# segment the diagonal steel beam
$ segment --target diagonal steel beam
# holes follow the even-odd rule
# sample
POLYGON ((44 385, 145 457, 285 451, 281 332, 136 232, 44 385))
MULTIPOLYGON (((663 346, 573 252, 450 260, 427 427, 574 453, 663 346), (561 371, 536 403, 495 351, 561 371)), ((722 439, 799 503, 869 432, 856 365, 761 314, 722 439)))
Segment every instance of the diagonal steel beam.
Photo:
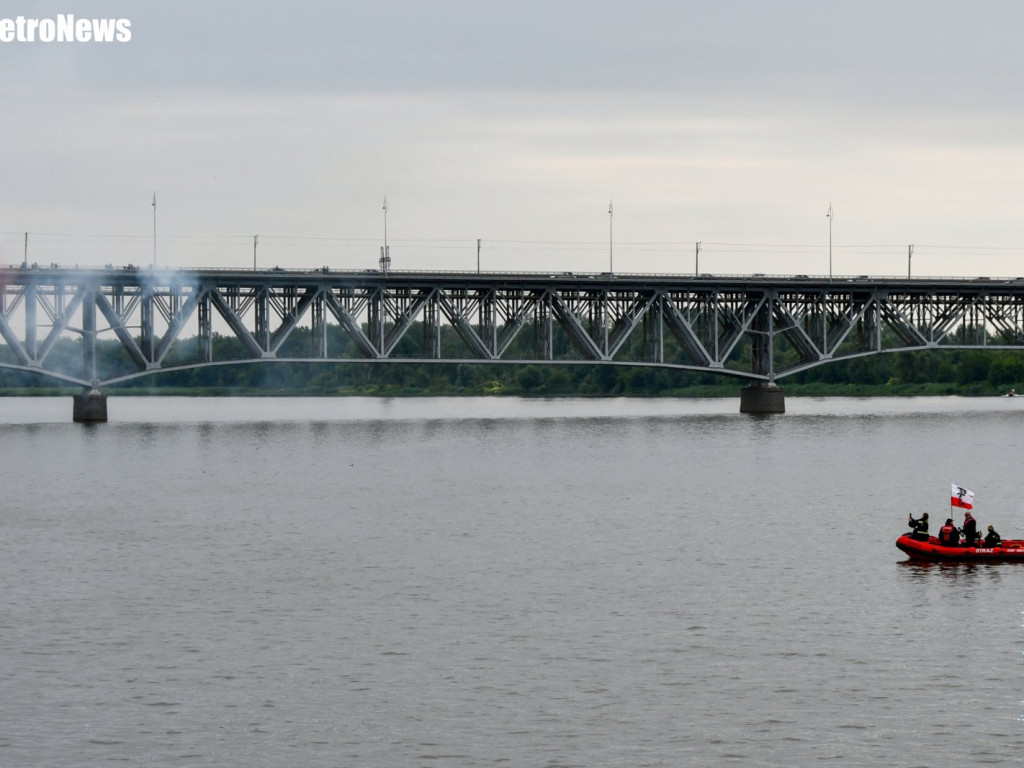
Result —
POLYGON ((559 293, 553 291, 549 293, 551 301, 551 307, 555 317, 561 326, 580 351, 587 359, 596 360, 605 360, 609 359, 595 343, 584 327, 580 318, 575 315, 566 304, 559 293))
POLYGON ((333 292, 327 290, 324 294, 325 302, 328 307, 348 336, 365 358, 381 358, 383 355, 363 331, 358 321, 340 302, 333 292))
POLYGON ((648 296, 640 295, 635 297, 630 303, 623 314, 614 324, 609 340, 608 358, 613 358, 628 339, 658 298, 657 294, 652 292, 648 296))
POLYGON ((168 313, 168 327, 161 339, 157 348, 154 362, 161 365, 166 356, 193 314, 201 298, 207 292, 201 289, 191 293, 176 314, 168 313))
POLYGON ((300 298, 293 310, 285 316, 281 325, 271 336, 270 343, 270 352, 276 356, 282 345, 308 310, 316 297, 320 293, 320 289, 314 288, 308 288, 300 298))
POLYGON ((394 325, 387 333, 384 340, 383 351, 385 357, 389 357, 410 327, 425 305, 433 296, 437 289, 424 289, 411 299, 406 309, 393 318, 394 325))
POLYGON ((22 366, 40 366, 38 362, 31 359, 21 342, 8 323, 7 318, 0 314, 0 334, 7 343, 10 349, 22 366))
POLYGON ((275 355, 268 350, 263 349, 256 339, 246 326, 244 322, 228 305, 224 298, 216 288, 211 288, 207 294, 212 304, 217 310, 235 335, 242 343, 254 358, 271 358, 275 355))
POLYGON ((457 310, 447 293, 442 291, 437 294, 437 302, 442 312, 473 354, 480 359, 493 359, 493 356, 487 346, 461 312, 457 310))
POLYGON ((123 319, 114 309, 107 298, 101 292, 96 292, 95 297, 96 304, 108 322, 123 347, 140 369, 146 369, 151 363, 145 357, 126 327, 123 319))
POLYGON ((927 347, 933 345, 920 332, 898 307, 888 298, 880 303, 880 314, 887 327, 891 329, 906 345, 912 347, 916 346, 927 347))
POLYGON ((721 367, 721 362, 713 360, 690 322, 684 315, 677 304, 670 296, 666 295, 663 299, 663 316, 667 326, 676 338, 688 358, 698 367, 721 367))
POLYGON ((40 363, 46 358, 53 347, 67 328, 69 320, 78 310, 87 292, 80 286, 73 295, 71 301, 65 305, 63 312, 54 315, 51 330, 40 346, 38 356, 40 363))
MULTIPOLYGON (((535 293, 525 296, 515 295, 515 301, 518 305, 517 308, 505 313, 505 324, 498 334, 497 343, 494 355, 497 358, 501 358, 514 340, 542 297, 544 293, 535 293)), ((506 299, 507 306, 511 299, 506 299)))

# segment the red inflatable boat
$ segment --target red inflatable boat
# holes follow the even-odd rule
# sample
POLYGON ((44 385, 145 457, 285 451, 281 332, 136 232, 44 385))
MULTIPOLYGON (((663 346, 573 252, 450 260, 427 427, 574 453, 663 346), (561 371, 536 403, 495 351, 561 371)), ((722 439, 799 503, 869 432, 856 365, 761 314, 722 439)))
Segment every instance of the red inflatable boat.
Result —
POLYGON ((915 539, 909 534, 904 534, 897 539, 896 546, 911 558, 917 560, 963 562, 1000 561, 1017 561, 1024 562, 1024 540, 1003 540, 998 546, 989 548, 981 546, 975 547, 961 546, 957 547, 940 544, 938 539, 931 535, 927 541, 915 539))

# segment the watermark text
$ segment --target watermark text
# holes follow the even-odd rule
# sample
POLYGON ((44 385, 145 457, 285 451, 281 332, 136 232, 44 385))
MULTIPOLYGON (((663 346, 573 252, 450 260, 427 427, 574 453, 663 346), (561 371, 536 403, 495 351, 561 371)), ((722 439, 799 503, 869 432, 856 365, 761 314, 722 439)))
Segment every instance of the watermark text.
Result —
POLYGON ((132 34, 131 20, 122 18, 76 18, 71 14, 60 14, 53 18, 33 18, 21 16, 14 18, 0 18, 0 43, 96 42, 100 43, 117 42, 130 42, 132 34))

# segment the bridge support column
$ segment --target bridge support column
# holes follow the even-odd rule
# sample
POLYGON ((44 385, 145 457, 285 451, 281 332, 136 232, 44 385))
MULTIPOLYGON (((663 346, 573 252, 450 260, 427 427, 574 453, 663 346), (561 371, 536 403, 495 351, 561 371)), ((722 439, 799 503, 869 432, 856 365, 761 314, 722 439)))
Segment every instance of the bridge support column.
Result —
POLYGON ((85 389, 80 393, 73 396, 73 421, 77 423, 107 423, 107 396, 95 388, 85 389))
POLYGON ((766 385, 757 384, 741 388, 740 397, 740 412, 751 414, 768 414, 785 413, 785 406, 784 389, 773 384, 766 385))

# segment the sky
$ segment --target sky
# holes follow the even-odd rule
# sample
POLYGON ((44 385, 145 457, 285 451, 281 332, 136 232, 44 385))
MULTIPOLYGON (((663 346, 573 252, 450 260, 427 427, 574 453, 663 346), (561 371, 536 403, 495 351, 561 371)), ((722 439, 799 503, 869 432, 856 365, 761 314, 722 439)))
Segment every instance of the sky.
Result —
POLYGON ((0 42, 0 263, 133 264, 189 268, 375 268, 386 235, 394 269, 571 272, 855 275, 1024 276, 1024 46, 1019 45, 1024 6, 1016 2, 860 1, 469 0, 221 0, 204 3, 139 0, 36 2, 3 1, 0 18, 113 18, 131 21, 128 42, 0 42))

